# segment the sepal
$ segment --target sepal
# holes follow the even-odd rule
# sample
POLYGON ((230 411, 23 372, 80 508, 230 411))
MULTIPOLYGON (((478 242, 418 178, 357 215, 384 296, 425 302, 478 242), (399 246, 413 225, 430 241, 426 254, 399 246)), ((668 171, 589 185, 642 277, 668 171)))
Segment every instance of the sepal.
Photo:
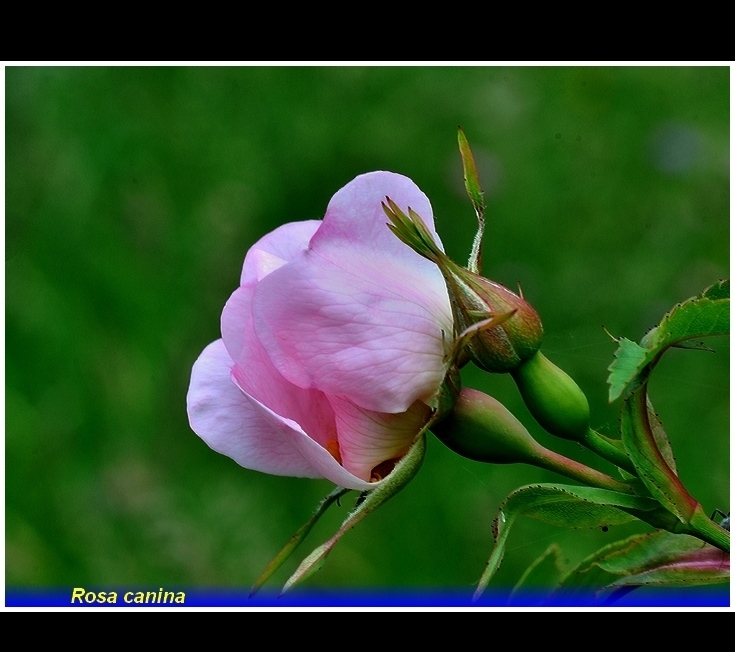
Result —
POLYGON ((330 506, 351 490, 337 486, 321 501, 311 518, 291 537, 287 543, 266 567, 251 587, 250 596, 254 595, 265 583, 283 564, 293 553, 297 547, 301 544, 317 522, 330 506))
POLYGON ((480 323, 504 317, 494 328, 481 329, 466 345, 467 357, 479 367, 493 373, 505 373, 513 370, 536 353, 540 347, 543 335, 543 328, 537 312, 527 301, 507 288, 455 263, 438 247, 421 217, 409 208, 407 215, 390 198, 386 198, 383 208, 390 221, 388 226, 399 239, 418 253, 436 264, 443 275, 449 295, 455 326, 455 337, 480 323))
POLYGON ((334 536, 310 553, 301 563, 284 585, 282 593, 288 591, 296 584, 305 580, 319 570, 325 562, 328 555, 341 538, 357 524, 405 487, 420 469, 425 453, 425 427, 409 451, 404 455, 384 481, 375 489, 365 493, 364 498, 348 516, 334 536))

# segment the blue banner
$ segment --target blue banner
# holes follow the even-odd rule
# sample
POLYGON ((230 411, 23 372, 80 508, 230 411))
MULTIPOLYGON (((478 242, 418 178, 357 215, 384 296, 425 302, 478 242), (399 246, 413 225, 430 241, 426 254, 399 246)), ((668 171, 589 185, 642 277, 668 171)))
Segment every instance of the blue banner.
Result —
POLYGON ((517 593, 489 591, 476 601, 472 600, 471 588, 453 591, 409 590, 401 591, 355 590, 349 591, 329 589, 290 592, 282 595, 264 590, 252 596, 246 591, 233 589, 170 587, 74 587, 50 589, 22 588, 5 588, 5 607, 66 607, 80 609, 106 607, 170 608, 183 607, 213 607, 291 608, 312 607, 328 608, 341 607, 475 607, 598 607, 602 609, 626 607, 730 607, 729 585, 680 589, 656 589, 645 587, 610 594, 604 597, 575 594, 549 596, 531 592, 517 593))

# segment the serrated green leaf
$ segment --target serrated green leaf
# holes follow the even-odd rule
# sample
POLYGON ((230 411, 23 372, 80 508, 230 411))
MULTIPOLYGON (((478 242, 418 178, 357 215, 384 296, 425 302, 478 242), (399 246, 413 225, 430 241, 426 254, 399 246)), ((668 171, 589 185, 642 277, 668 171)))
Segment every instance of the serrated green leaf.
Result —
POLYGON ((673 347, 707 350, 712 350, 701 342, 691 342, 698 338, 728 334, 730 318, 729 301, 729 279, 715 284, 706 289, 702 294, 679 304, 666 314, 658 325, 646 333, 638 346, 625 338, 619 339, 614 361, 608 369, 609 399, 611 403, 628 391, 637 379, 652 369, 666 350, 673 347))
POLYGON ((708 336, 722 335, 729 333, 730 313, 730 307, 729 298, 713 300, 709 298, 695 298, 682 303, 673 308, 661 321, 648 347, 651 353, 658 354, 664 350, 683 341, 708 336))
POLYGON ((617 554, 626 554, 635 544, 639 538, 652 536, 650 533, 645 535, 637 535, 608 544, 581 561, 577 566, 569 571, 562 579, 557 588, 557 592, 562 592, 566 597, 578 593, 593 593, 619 579, 620 575, 605 568, 600 562, 617 554))
POLYGON ((636 343, 625 338, 619 338, 618 347, 614 355, 614 361, 608 368, 610 373, 608 378, 609 390, 609 401, 612 402, 621 396, 626 387, 637 377, 645 362, 648 351, 636 343))
POLYGON ((523 493, 519 490, 511 494, 502 508, 506 515, 512 511, 553 526, 579 528, 599 527, 622 524, 634 520, 629 514, 621 509, 651 510, 656 507, 656 503, 650 499, 598 488, 563 485, 542 484, 529 486, 523 493))
POLYGON ((502 504, 494 525, 494 546, 486 566, 474 595, 474 599, 479 598, 502 561, 507 538, 512 524, 520 516, 527 516, 554 526, 578 528, 601 527, 625 523, 635 519, 633 514, 655 510, 658 506, 656 502, 650 499, 603 489, 564 485, 541 484, 525 486, 511 493, 502 504))
POLYGON ((722 299, 729 299, 730 297, 729 291, 730 281, 729 279, 725 279, 719 281, 706 289, 702 294, 703 297, 715 300, 722 299))
POLYGON ((677 558, 647 569, 637 574, 626 576, 612 583, 611 587, 634 586, 696 586, 728 583, 730 578, 730 565, 729 554, 712 546, 702 544, 695 538, 699 548, 683 553, 677 558))

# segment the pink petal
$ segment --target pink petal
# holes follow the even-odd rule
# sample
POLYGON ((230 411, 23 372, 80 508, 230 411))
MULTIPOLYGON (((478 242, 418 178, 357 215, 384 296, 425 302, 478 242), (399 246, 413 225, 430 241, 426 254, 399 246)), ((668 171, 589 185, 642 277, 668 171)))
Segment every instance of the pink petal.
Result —
POLYGON ((389 230, 380 204, 387 193, 403 210, 417 205, 430 224, 432 212, 424 195, 408 178, 380 171, 359 177, 333 197, 323 224, 312 239, 307 251, 263 279, 254 291, 253 310, 255 331, 279 372, 291 382, 303 388, 313 388, 331 395, 345 397, 366 410, 391 413, 405 412, 416 400, 428 400, 443 380, 445 346, 452 334, 452 317, 445 284, 437 267, 402 244, 389 230))
POLYGON ((263 237, 250 248, 245 259, 241 276, 241 284, 259 280, 284 264, 290 261, 307 248, 309 241, 322 222, 317 220, 307 220, 298 222, 288 223, 277 228, 263 237))
POLYGON ((318 471, 294 447, 288 436, 276 429, 253 407, 252 403, 235 384, 230 377, 231 360, 221 340, 217 340, 204 349, 194 365, 187 397, 187 405, 191 427, 211 448, 234 459, 241 466, 269 473, 293 476, 320 477, 318 471))
POLYGON ((313 237, 310 248, 318 248, 323 244, 356 244, 376 252, 381 252, 394 259, 402 258, 413 262, 416 258, 424 260, 404 244, 387 228, 388 219, 381 205, 388 196, 406 212, 409 206, 421 216, 438 242, 434 225, 432 208, 428 198, 411 179, 399 174, 383 171, 377 171, 358 176, 338 191, 329 202, 323 222, 313 237))
POLYGON ((232 360, 232 376, 243 391, 281 416, 296 422, 320 444, 335 453, 338 449, 335 419, 333 409, 324 394, 312 389, 303 389, 287 381, 275 367, 253 330, 252 323, 251 305, 254 288, 250 286, 242 286, 232 294, 223 311, 221 322, 223 341, 232 360))
POLYGON ((335 411, 339 436, 342 463, 344 467, 358 477, 368 480, 373 476, 379 479, 388 474, 393 468, 391 461, 395 461, 406 453, 430 415, 430 409, 423 403, 415 402, 408 411, 400 414, 388 414, 373 412, 358 407, 346 399, 331 397, 330 401, 335 411))
POLYGON ((259 410, 264 419, 269 420, 274 430, 282 432, 285 438, 289 438, 294 448, 306 459, 319 475, 316 477, 322 477, 340 486, 360 491, 375 489, 379 483, 366 481, 349 472, 328 452, 323 447, 310 437, 294 422, 281 417, 265 406, 252 399, 253 406, 259 410))
POLYGON ((341 486, 362 491, 376 486, 356 477, 343 468, 325 448, 308 436, 296 422, 278 415, 255 399, 243 393, 230 378, 231 360, 221 339, 207 346, 194 365, 187 400, 187 405, 191 427, 212 449, 231 458, 243 467, 271 474, 315 478, 325 478, 341 486))
POLYGON ((226 304, 222 317, 223 340, 234 363, 232 367, 232 377, 243 393, 257 401, 259 411, 279 429, 283 423, 298 424, 298 430, 306 434, 339 461, 348 472, 365 481, 370 481, 375 467, 384 462, 403 456, 428 417, 430 410, 422 403, 415 403, 407 413, 385 414, 361 409, 344 398, 330 397, 314 389, 303 389, 287 381, 274 366, 252 329, 251 304, 254 288, 245 285, 234 292, 226 304))

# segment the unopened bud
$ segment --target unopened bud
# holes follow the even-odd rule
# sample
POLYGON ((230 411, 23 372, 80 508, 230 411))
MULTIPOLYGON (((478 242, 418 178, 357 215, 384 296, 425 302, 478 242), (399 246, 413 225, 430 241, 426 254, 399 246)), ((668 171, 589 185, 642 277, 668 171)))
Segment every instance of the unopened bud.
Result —
POLYGON ((539 351, 513 371, 512 375, 531 414, 541 426, 551 434, 563 438, 578 441, 585 437, 589 429, 590 410, 586 396, 571 377, 550 361, 539 351))
POLYGON ((458 396, 451 413, 432 427, 432 432, 448 447, 455 452, 467 458, 477 461, 502 464, 515 463, 533 463, 544 456, 544 450, 532 437, 518 419, 497 400, 477 390, 464 387, 458 396))
POLYGON ((464 349, 459 359, 463 362, 470 360, 484 370, 495 373, 510 372, 534 355, 540 346, 543 334, 542 324, 534 308, 525 300, 502 285, 492 281, 452 261, 437 244, 422 219, 410 207, 406 215, 391 199, 386 198, 383 208, 390 221, 389 227, 398 238, 418 253, 436 264, 444 277, 450 299, 455 325, 455 336, 462 340, 464 335, 476 331, 463 343, 464 349), (487 321, 488 327, 476 328, 487 321))
POLYGON ((480 331, 469 340, 466 349, 466 356, 479 367, 491 373, 503 373, 512 371, 535 354, 541 345, 543 330, 540 318, 534 308, 524 299, 500 284, 476 274, 449 261, 441 268, 446 280, 455 319, 462 331, 482 320, 506 313, 514 314, 497 326, 480 331))

